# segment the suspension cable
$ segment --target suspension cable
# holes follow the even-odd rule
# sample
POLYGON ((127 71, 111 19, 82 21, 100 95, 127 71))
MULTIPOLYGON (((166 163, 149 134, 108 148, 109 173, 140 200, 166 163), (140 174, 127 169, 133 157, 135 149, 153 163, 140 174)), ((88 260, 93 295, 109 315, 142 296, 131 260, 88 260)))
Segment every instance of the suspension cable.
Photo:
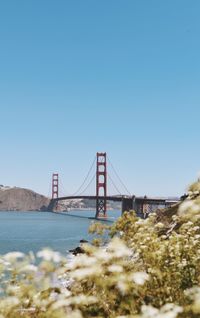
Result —
POLYGON ((68 192, 68 190, 67 192, 63 184, 62 179, 63 178, 59 177, 60 189, 61 191, 60 192, 64 195, 70 194, 68 192))
POLYGON ((48 194, 48 198, 51 198, 52 194, 51 192, 52 190, 52 183, 50 180, 49 185, 48 194))
POLYGON ((108 157, 109 164, 110 162, 111 167, 113 170, 116 176, 120 182, 121 184, 127 192, 130 196, 131 195, 130 191, 129 191, 119 176, 114 167, 109 158, 108 157))
POLYGON ((80 194, 80 196, 87 190, 95 178, 96 177, 96 173, 95 173, 88 184, 85 188, 80 194))
POLYGON ((88 179, 93 167, 96 160, 96 155, 93 161, 87 174, 86 177, 85 177, 83 182, 80 186, 73 194, 74 197, 82 188, 85 184, 87 180, 88 179))
POLYGON ((108 177, 109 177, 113 186, 117 192, 121 195, 122 195, 120 191, 115 184, 109 173, 108 172, 108 177))

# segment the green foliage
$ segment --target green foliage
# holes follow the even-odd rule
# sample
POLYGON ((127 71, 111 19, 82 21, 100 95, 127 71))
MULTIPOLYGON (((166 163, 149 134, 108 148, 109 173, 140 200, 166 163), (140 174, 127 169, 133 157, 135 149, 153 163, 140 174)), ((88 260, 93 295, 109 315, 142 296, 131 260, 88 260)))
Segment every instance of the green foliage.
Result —
POLYGON ((92 244, 95 246, 102 246, 102 245, 107 243, 108 235, 108 229, 109 231, 111 227, 108 225, 104 223, 100 222, 93 222, 90 226, 88 232, 91 234, 95 234, 95 238, 93 239, 92 244))
MULTIPOLYGON (((148 318, 152 317, 159 318, 195 318, 200 317, 200 209, 199 182, 190 187, 189 197, 174 210, 165 218, 168 211, 163 211, 163 223, 161 217, 155 214, 144 220, 137 218, 134 212, 124 213, 111 228, 100 223, 91 225, 90 233, 103 234, 109 230, 111 238, 109 244, 100 247, 93 245, 84 244, 85 254, 77 256, 71 261, 56 252, 45 250, 39 252, 36 257, 31 252, 28 256, 18 252, 8 253, 0 258, 1 295, 0 300, 0 318, 6 317, 11 318, 21 317, 30 318, 90 318, 94 317, 103 318, 148 318)), ((99 240, 96 240, 96 245, 100 244, 99 240)))

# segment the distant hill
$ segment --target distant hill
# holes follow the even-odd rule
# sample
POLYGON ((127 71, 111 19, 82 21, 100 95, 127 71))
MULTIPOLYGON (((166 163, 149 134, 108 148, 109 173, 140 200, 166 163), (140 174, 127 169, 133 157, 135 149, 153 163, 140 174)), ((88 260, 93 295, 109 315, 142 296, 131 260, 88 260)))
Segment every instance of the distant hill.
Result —
POLYGON ((46 197, 35 192, 31 190, 21 188, 13 187, 14 188, 8 187, 0 186, 0 211, 43 211, 47 210, 50 200, 46 197))

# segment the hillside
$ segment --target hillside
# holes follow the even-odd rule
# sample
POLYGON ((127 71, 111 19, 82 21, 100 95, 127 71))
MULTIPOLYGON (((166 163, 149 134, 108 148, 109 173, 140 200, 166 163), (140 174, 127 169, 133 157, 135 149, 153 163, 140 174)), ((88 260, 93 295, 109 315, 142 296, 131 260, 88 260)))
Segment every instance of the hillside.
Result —
POLYGON ((14 187, 12 188, 8 187, 0 186, 0 211, 42 211, 47 210, 47 208, 49 204, 49 199, 46 197, 35 192, 31 190, 20 188, 14 187))

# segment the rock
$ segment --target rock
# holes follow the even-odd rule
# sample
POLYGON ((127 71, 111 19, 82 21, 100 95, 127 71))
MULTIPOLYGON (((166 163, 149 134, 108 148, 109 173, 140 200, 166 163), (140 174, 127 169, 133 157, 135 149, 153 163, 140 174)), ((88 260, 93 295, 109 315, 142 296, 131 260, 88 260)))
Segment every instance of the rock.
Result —
MULTIPOLYGON (((68 251, 74 255, 83 254, 85 253, 84 249, 80 246, 79 246, 74 249, 68 251)), ((80 242, 81 244, 88 243, 88 241, 84 239, 81 239, 80 242)))
POLYGON ((82 247, 78 246, 80 247, 76 247, 75 249, 71 250, 68 251, 74 255, 83 254, 85 253, 82 247))
POLYGON ((88 243, 88 241, 84 239, 82 239, 81 238, 80 243, 88 243))

